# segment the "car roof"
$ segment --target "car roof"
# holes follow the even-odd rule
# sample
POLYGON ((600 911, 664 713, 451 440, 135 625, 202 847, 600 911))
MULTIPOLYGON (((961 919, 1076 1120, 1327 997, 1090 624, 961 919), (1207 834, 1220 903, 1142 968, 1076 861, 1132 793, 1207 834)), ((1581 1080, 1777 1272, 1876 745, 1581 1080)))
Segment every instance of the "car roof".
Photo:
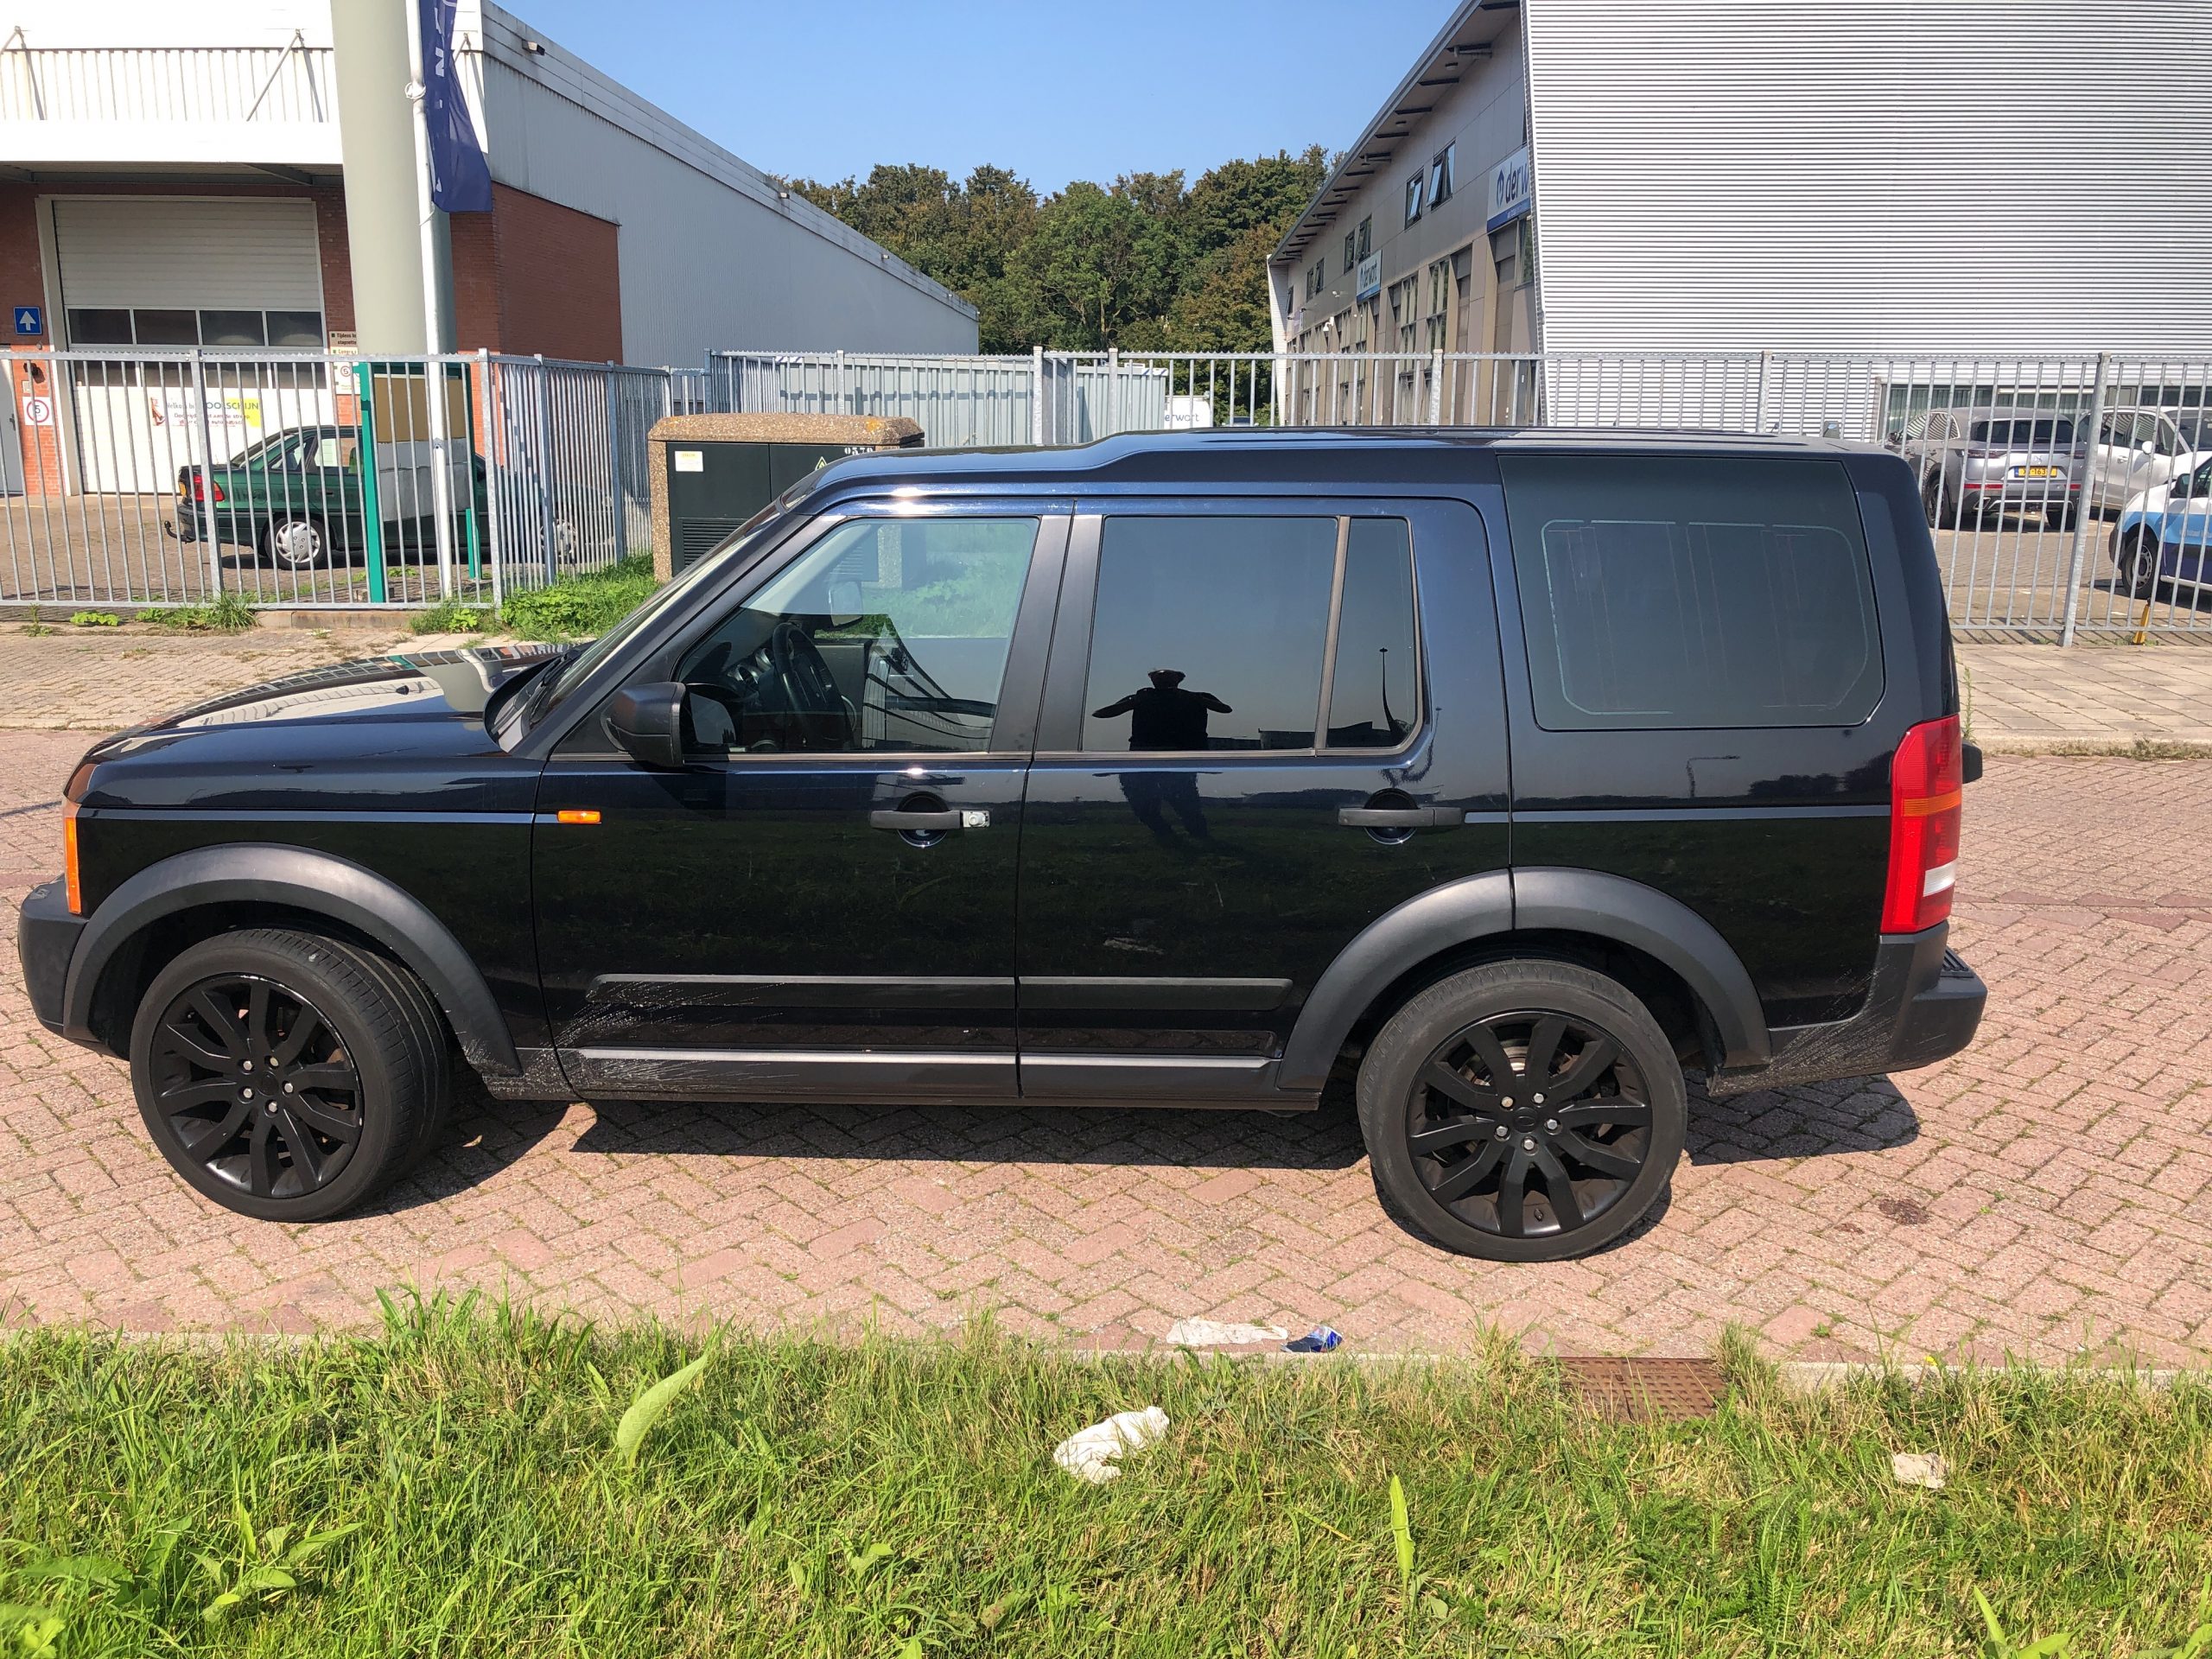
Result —
POLYGON ((1838 441, 1684 429, 1400 427, 1384 428, 1243 428, 1120 435, 1076 446, 885 450, 843 457, 813 475, 812 497, 884 486, 1101 486, 1205 482, 1268 484, 1311 480, 1318 465, 1339 464, 1345 475, 1357 475, 1365 464, 1393 480, 1429 470, 1446 476, 1453 461, 1474 453, 1582 453, 1831 455, 1868 452, 1872 447, 1838 441))

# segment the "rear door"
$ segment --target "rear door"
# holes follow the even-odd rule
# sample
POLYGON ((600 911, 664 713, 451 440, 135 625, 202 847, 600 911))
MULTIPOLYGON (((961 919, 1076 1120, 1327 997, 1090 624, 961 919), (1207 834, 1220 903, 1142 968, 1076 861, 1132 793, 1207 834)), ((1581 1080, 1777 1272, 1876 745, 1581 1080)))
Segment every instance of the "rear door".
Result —
POLYGON ((1273 1067, 1317 978, 1363 927, 1396 905, 1443 881, 1505 866, 1507 782, 1494 616, 1480 518, 1465 502, 1411 499, 1196 500, 1182 498, 1079 505, 1072 533, 1022 835, 1020 961, 1021 1092, 1029 1098, 1236 1100, 1271 1090, 1273 1067))

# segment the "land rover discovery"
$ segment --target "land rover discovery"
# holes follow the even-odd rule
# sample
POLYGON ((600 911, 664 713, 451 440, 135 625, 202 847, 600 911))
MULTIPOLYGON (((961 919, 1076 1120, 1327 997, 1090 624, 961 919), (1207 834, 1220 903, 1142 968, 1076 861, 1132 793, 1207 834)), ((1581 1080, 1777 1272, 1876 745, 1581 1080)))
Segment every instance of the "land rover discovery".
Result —
POLYGON ((48 1029, 128 1059, 147 1130, 184 1179, 221 1205, 271 1220, 327 1217, 363 1204, 436 1141, 460 1063, 503 1097, 1317 1108, 1333 1081, 1351 1087, 1380 1194, 1402 1223, 1452 1249, 1502 1260, 1558 1260, 1615 1240, 1653 1208, 1684 1148, 1690 1070, 1709 1096, 1928 1065, 1972 1039, 1986 992, 1945 944, 1973 748, 1962 743, 1947 616, 1916 474, 1898 456, 1832 443, 1676 434, 1391 430, 1127 435, 1071 450, 884 454, 823 469, 587 647, 402 654, 226 695, 96 744, 66 788, 65 874, 23 903, 19 942, 32 1003, 48 1029))

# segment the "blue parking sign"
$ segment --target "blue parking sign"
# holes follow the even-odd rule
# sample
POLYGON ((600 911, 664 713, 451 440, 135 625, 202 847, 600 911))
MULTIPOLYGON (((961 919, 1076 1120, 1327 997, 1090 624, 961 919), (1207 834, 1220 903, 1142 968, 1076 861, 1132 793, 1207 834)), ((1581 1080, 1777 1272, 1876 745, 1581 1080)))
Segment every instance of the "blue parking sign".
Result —
POLYGON ((41 308, 32 305, 19 305, 14 308, 14 332, 17 338, 35 337, 43 334, 41 308))

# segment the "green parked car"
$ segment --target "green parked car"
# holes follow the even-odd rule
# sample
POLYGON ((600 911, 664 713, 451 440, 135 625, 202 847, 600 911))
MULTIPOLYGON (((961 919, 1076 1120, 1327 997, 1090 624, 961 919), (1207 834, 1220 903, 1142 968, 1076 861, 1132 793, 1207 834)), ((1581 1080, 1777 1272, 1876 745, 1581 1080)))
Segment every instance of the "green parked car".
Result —
MULTIPOLYGON (((381 543, 386 557, 416 563, 435 558, 434 447, 427 441, 377 442, 372 493, 362 466, 360 433, 357 427, 332 425, 291 429, 270 435, 214 467, 206 486, 198 464, 187 464, 178 473, 174 533, 181 543, 200 542, 207 532, 208 505, 202 490, 212 487, 213 532, 216 542, 252 548, 263 563, 292 571, 363 563, 370 542, 367 528, 372 505, 382 527, 381 543)), ((478 527, 486 521, 486 476, 483 461, 457 442, 448 462, 457 556, 467 550, 472 506, 478 527)))

